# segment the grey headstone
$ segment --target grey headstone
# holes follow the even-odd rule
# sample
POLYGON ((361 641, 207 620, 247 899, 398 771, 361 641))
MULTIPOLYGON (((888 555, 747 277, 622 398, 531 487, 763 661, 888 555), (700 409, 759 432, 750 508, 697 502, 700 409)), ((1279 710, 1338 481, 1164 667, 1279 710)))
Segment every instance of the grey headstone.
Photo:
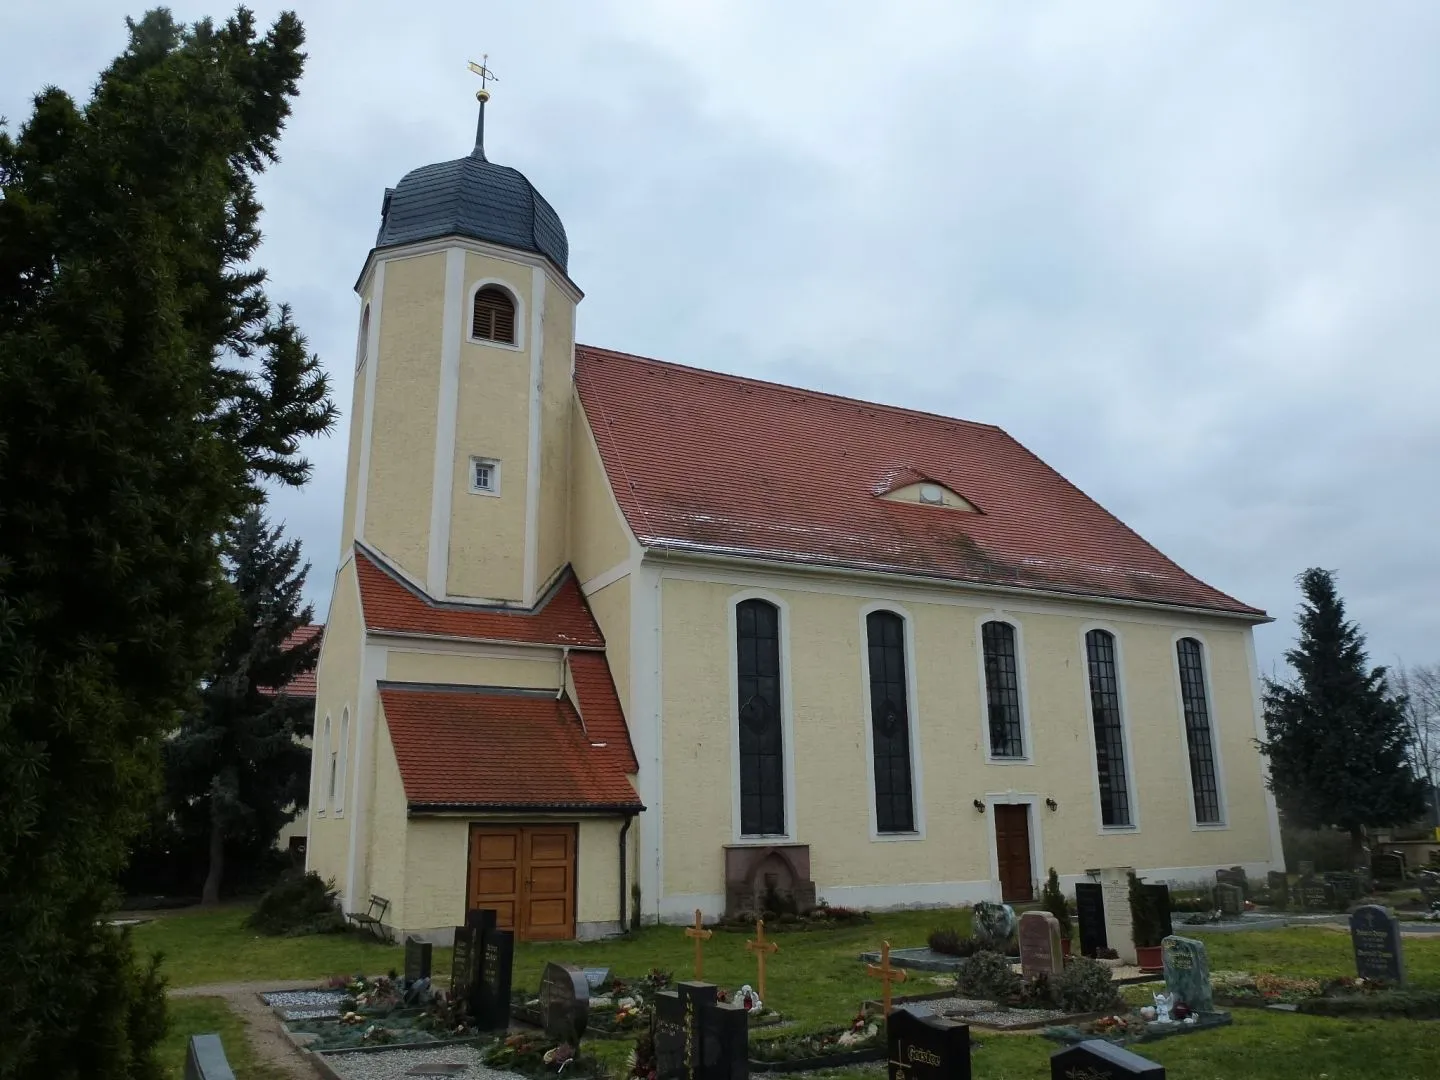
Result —
POLYGON ((185 1080, 235 1080, 234 1074, 228 1063, 219 1034, 193 1035, 188 1041, 186 1062, 183 1075, 185 1080))
POLYGON ((1194 1012, 1207 1013, 1214 1011, 1213 995, 1207 949, 1203 943, 1195 939, 1171 935, 1162 940, 1164 973, 1167 992, 1174 994, 1194 1012))
POLYGON ((887 1031, 889 1054, 888 1080, 971 1080, 972 1076, 968 1025, 926 1014, 917 1014, 904 1006, 891 1011, 887 1021, 887 1031))
POLYGON ((1130 867, 1110 867, 1099 871, 1105 917, 1106 936, 1110 948, 1114 949, 1122 961, 1128 964, 1136 964, 1137 958, 1133 938, 1133 927, 1129 897, 1129 877, 1134 869, 1130 867))
POLYGON ((1402 943, 1398 921, 1385 907, 1371 904, 1358 907, 1349 919, 1358 977, 1403 985, 1405 978, 1402 943))
POLYGON ((972 933, 985 947, 1000 952, 1006 951, 1009 942, 1016 930, 1016 915, 1009 905, 980 901, 972 907, 972 933))
POLYGON ((1063 970, 1063 959, 1059 923, 1055 916, 1048 911, 1029 911, 1020 916, 1018 934, 1020 960, 1023 974, 1027 977, 1038 974, 1050 976, 1059 975, 1063 970))
POLYGON ((611 969, 607 967, 588 967, 583 969, 589 986, 592 993, 603 991, 611 983, 611 969))
POLYGON ((1147 1080, 1165 1080, 1166 1072, 1163 1066, 1103 1040, 1088 1040, 1056 1052, 1051 1057, 1051 1080, 1114 1080, 1137 1077, 1147 1080))
POLYGON ((1244 910, 1244 894, 1239 885, 1223 883, 1216 885, 1214 889, 1216 908, 1226 915, 1237 916, 1242 914, 1244 910))
POLYGON ((589 1005, 589 987, 583 971, 575 966, 549 962, 542 975, 540 994, 542 1022, 547 1037, 574 1046, 578 1044, 588 1025, 589 1005))
POLYGON ((1082 955, 1093 958, 1098 949, 1107 947, 1103 887, 1097 883, 1079 882, 1076 886, 1076 904, 1080 951, 1082 955))

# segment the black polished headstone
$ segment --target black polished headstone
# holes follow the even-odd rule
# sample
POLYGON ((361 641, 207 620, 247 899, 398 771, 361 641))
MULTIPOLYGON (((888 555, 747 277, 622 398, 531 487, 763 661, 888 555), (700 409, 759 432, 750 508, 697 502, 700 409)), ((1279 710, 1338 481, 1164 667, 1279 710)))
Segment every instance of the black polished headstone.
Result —
POLYGON ((1094 958, 1097 949, 1107 947, 1104 912, 1103 887, 1097 883, 1081 882, 1076 884, 1076 901, 1080 951, 1082 955, 1094 958))
POLYGON ((547 1036, 559 1042, 577 1045, 588 1025, 589 1005, 589 986, 583 970, 575 966, 551 962, 547 964, 542 975, 540 993, 542 1023, 547 1036))
POLYGON ((686 1032, 684 1010, 677 991, 660 991, 654 995, 651 1028, 655 1064, 656 1080, 682 1080, 686 1075, 686 1049, 689 1043, 686 1032))
POLYGON ((1058 1051, 1051 1056, 1051 1080, 1115 1080, 1138 1077, 1148 1080, 1165 1080, 1166 1072, 1163 1066, 1103 1040, 1088 1040, 1058 1051))
POLYGON ((476 931, 467 926, 455 927, 450 988, 450 1000, 468 999, 472 984, 475 980, 476 968, 479 958, 478 935, 476 931))
POLYGON ((971 1066, 969 1029, 967 1025, 926 1014, 917 1014, 904 1006, 892 1011, 888 1018, 889 1080, 971 1080, 971 1066))
POLYGON ((1143 883, 1140 887, 1147 896, 1160 923, 1162 938, 1174 934, 1169 886, 1163 883, 1143 883))
POLYGON ((511 989, 514 945, 514 935, 511 931, 492 929, 484 935, 476 983, 472 991, 471 1017, 476 1026, 484 1031, 505 1030, 509 1024, 511 1012, 511 989))
POLYGON ((465 925, 471 929, 481 932, 496 929, 498 912, 494 909, 469 909, 466 914, 465 925))
POLYGON ((1301 906, 1307 910, 1329 910, 1333 905, 1333 894, 1329 885, 1321 878, 1312 875, 1303 878, 1297 885, 1297 891, 1300 898, 1301 906))
POLYGON ((1398 853, 1383 853, 1372 856, 1371 863, 1371 873, 1376 880, 1391 883, 1403 881, 1405 873, 1405 858, 1398 853))
POLYGON ((1350 918, 1350 927, 1358 977, 1403 985, 1405 978, 1402 945, 1398 920, 1385 908, 1379 905, 1369 904, 1357 908, 1350 918))
POLYGON ((430 977, 432 968, 433 945, 408 936, 405 941, 404 978, 407 983, 430 977))
POLYGON ((731 1003, 713 1003, 700 1010, 701 1080, 748 1080, 749 1017, 742 1005, 731 1003))

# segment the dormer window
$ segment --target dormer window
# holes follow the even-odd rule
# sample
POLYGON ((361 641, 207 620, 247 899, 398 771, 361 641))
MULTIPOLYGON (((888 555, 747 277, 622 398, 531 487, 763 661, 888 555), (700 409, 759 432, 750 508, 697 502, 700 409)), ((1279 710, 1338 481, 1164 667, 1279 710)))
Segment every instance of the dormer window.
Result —
POLYGON ((920 502, 930 505, 945 505, 945 490, 939 486, 934 484, 921 484, 918 493, 920 502))
POLYGON ((475 292, 472 319, 472 339, 511 345, 516 344, 516 305, 513 296, 505 289, 496 285, 486 285, 475 292))

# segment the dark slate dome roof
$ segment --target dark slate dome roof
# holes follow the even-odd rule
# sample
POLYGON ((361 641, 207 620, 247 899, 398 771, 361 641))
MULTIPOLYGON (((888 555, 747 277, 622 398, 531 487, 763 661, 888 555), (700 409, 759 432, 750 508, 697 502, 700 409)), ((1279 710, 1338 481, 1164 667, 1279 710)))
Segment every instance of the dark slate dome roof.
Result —
POLYGON ((468 157, 418 168, 405 175, 396 188, 387 190, 382 208, 382 221, 375 245, 377 249, 458 235, 547 256, 563 272, 568 272, 568 239, 557 213, 518 170, 490 163, 479 146, 468 157))

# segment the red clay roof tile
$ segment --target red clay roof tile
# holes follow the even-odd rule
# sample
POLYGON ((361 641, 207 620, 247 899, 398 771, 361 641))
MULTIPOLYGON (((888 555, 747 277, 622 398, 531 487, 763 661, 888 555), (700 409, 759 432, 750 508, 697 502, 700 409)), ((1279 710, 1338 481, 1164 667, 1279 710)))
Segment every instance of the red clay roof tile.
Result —
POLYGON ((646 359, 586 346, 576 346, 576 384, 615 495, 633 532, 641 544, 1208 609, 1261 618, 1265 614, 1192 577, 999 428, 646 359), (909 477, 934 479, 971 501, 980 513, 895 502, 877 497, 909 477))
MULTIPOLYGON (((314 668, 295 677, 284 689, 289 696, 314 698, 316 694, 316 674, 314 668)), ((324 629, 324 624, 308 624, 297 629, 288 636, 282 644, 282 651, 288 651, 322 634, 324 629)), ((261 688, 261 693, 272 694, 273 690, 268 688, 261 688)))
POLYGON ((381 682, 380 697, 408 803, 413 808, 639 810, 644 809, 625 774, 622 757, 614 745, 599 747, 593 718, 588 735, 570 701, 550 691, 522 691, 464 687, 434 687, 381 682))
POLYGON ((580 714, 592 740, 606 742, 622 769, 629 773, 638 773, 638 765, 606 656, 600 653, 576 651, 568 656, 580 714))

